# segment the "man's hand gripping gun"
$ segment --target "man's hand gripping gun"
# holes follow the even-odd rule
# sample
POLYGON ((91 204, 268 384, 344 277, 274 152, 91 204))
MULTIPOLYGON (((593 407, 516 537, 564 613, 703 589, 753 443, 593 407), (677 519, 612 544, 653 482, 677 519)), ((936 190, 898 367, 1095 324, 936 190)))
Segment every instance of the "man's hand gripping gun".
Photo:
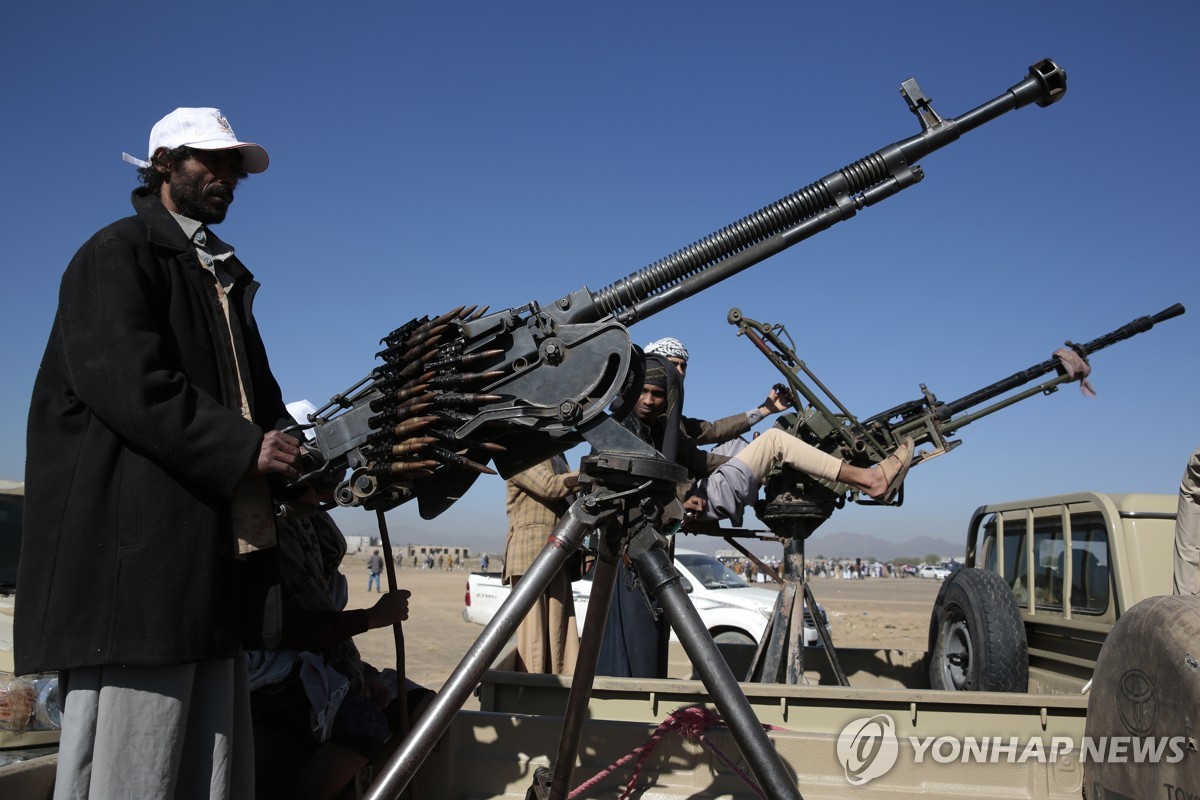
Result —
POLYGON ((423 518, 436 517, 466 491, 480 473, 491 473, 490 460, 505 478, 586 440, 601 452, 655 454, 606 411, 621 396, 628 411, 641 384, 641 361, 626 328, 782 251, 919 182, 925 176, 917 161, 998 116, 1033 103, 1044 107, 1060 100, 1066 90, 1066 74, 1052 60, 1034 63, 1026 77, 999 96, 956 118, 939 117, 913 78, 899 89, 922 126, 922 132, 887 146, 663 258, 595 293, 584 287, 544 306, 535 302, 498 312, 460 308, 438 317, 415 319, 382 339, 381 365, 308 418, 313 433, 304 480, 350 472, 335 492, 338 504, 386 510, 416 497, 423 518))

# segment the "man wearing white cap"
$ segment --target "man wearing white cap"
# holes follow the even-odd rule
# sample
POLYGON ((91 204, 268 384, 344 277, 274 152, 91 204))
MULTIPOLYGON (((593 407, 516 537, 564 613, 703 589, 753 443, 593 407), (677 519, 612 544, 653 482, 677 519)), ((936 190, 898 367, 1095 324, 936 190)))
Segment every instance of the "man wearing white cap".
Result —
POLYGON ((144 186, 132 192, 135 214, 103 228, 78 251, 62 278, 58 310, 33 391, 28 429, 24 539, 18 578, 23 593, 15 621, 15 656, 18 673, 58 670, 66 685, 56 797, 252 798, 253 756, 243 646, 269 644, 275 544, 274 509, 268 478, 296 477, 297 440, 279 431, 291 423, 251 311, 257 283, 229 246, 208 229, 224 219, 241 178, 267 169, 267 154, 259 145, 239 141, 219 109, 180 107, 153 126, 146 162, 133 158, 144 186))

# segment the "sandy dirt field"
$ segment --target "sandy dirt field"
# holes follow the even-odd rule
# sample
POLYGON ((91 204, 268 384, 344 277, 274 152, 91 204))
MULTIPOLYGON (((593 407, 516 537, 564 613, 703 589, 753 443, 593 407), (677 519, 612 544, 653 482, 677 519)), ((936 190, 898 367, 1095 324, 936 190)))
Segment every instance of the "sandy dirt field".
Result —
MULTIPOLYGON (((930 613, 941 581, 915 578, 849 580, 817 577, 811 582, 814 594, 829 616, 834 644, 841 647, 885 647, 925 650, 930 613)), ((462 620, 467 571, 434 571, 406 567, 397 572, 398 585, 411 591, 410 618, 404 625, 407 675, 420 684, 436 689, 442 685, 450 671, 458 664, 483 627, 462 620)), ((347 555, 342 570, 350 582, 350 608, 370 607, 379 597, 366 591, 368 551, 347 555)), ((380 629, 358 636, 355 640, 365 660, 380 668, 394 665, 395 653, 392 629, 380 629)), ((479 707, 474 698, 467 707, 479 707)), ((773 584, 755 584, 768 589, 773 584)))

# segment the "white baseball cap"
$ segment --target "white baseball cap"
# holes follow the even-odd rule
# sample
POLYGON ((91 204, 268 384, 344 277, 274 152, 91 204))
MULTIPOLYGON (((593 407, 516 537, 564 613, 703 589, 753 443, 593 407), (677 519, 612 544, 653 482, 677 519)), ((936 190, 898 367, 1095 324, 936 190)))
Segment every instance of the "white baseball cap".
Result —
POLYGON ((160 148, 172 149, 183 146, 204 150, 242 149, 242 169, 247 173, 261 173, 267 169, 269 161, 266 151, 258 144, 238 141, 225 116, 217 108, 178 108, 157 122, 150 132, 148 160, 144 161, 136 158, 127 153, 122 154, 123 160, 139 167, 149 167, 154 154, 160 148))

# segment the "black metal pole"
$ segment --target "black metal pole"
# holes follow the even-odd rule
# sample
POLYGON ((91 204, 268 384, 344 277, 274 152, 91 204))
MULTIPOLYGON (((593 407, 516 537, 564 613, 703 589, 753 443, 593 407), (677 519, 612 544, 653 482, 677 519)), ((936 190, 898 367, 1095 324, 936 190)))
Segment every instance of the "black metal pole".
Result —
POLYGON ((616 561, 598 560, 593 578, 587 614, 584 624, 585 635, 581 637, 580 646, 564 717, 558 752, 554 763, 549 798, 553 800, 565 800, 571 788, 571 782, 584 722, 593 687, 599 654, 607 621, 608 613, 615 587, 618 570, 616 561))
MULTIPOLYGON (((394 712, 399 722, 399 732, 403 737, 409 732, 410 726, 406 692, 405 645, 402 624, 396 621, 393 626, 396 660, 396 669, 398 693, 394 712)), ((380 509, 376 511, 381 543, 386 554, 385 569, 390 592, 395 592, 398 588, 393 554, 384 510, 380 509)))
POLYGON ((421 717, 364 796, 365 800, 397 800, 472 692, 483 674, 511 637, 521 622, 586 534, 597 527, 610 511, 606 508, 598 508, 593 496, 589 496, 576 501, 556 526, 542 551, 447 680, 428 709, 421 717))
POLYGON ((723 657, 680 583, 680 579, 662 546, 639 550, 630 549, 630 555, 643 585, 653 592, 752 771, 761 788, 771 800, 802 800, 794 775, 789 775, 723 657))

